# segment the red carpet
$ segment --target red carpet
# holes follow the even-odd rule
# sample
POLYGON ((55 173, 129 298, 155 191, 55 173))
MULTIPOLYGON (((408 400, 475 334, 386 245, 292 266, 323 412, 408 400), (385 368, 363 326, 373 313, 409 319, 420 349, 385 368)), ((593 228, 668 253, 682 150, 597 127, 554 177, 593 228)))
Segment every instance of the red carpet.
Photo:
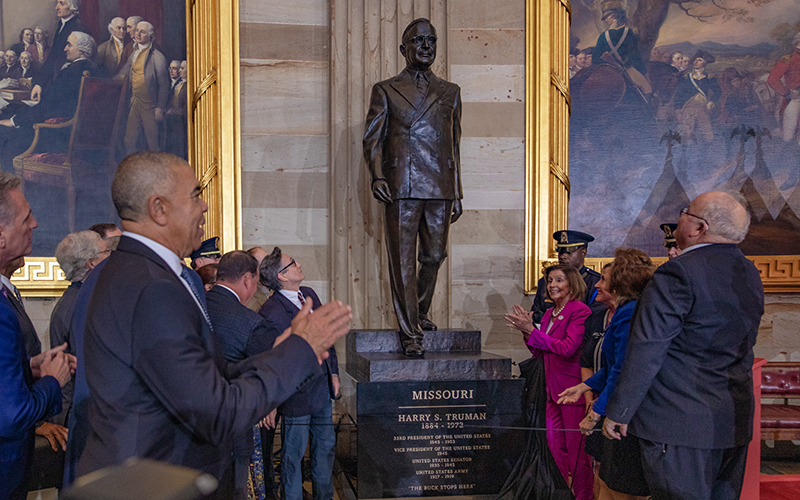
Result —
MULTIPOLYGON (((796 500, 800 499, 800 475, 762 475, 760 485, 760 500, 796 500)), ((741 500, 750 500, 744 498, 741 500)))

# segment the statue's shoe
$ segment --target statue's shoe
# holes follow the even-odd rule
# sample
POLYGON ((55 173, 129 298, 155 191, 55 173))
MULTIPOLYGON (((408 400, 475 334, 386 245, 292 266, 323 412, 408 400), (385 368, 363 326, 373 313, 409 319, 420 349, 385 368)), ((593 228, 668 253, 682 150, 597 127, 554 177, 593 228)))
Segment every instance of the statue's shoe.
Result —
POLYGON ((438 329, 436 324, 434 324, 431 320, 426 317, 420 317, 419 320, 419 325, 422 330, 427 331, 435 331, 438 329))
POLYGON ((404 352, 407 357, 423 357, 425 352, 420 342, 411 342, 404 346, 404 352))

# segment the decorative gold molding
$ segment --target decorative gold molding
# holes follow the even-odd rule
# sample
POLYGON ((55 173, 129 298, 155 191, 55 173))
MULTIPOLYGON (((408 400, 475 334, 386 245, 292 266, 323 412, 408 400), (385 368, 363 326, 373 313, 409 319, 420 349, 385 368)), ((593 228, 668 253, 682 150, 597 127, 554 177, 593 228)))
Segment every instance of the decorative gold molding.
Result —
MULTIPOLYGON (((189 96, 189 161, 194 167, 203 190, 203 196, 209 207, 206 226, 206 237, 220 236, 223 252, 241 247, 242 233, 240 142, 239 0, 186 0, 187 12, 187 53, 189 96)), ((14 274, 12 279, 23 295, 29 297, 61 296, 69 285, 55 259, 51 257, 28 257, 24 267, 14 274)))
POLYGON ((526 172, 525 235, 525 254, 524 287, 525 293, 534 293, 538 279, 541 275, 541 263, 555 256, 551 235, 553 231, 566 225, 569 193, 568 146, 568 125, 570 101, 568 86, 568 70, 569 28, 571 16, 569 2, 561 0, 527 0, 526 20, 526 151, 525 168, 526 172))
MULTIPOLYGON (((748 256, 759 271, 765 292, 775 293, 798 292, 800 280, 800 255, 776 255, 774 256, 748 256)), ((588 258, 584 261, 586 266, 599 272, 605 264, 613 261, 613 256, 604 258, 588 258)), ((667 257, 650 257, 656 265, 660 265, 667 261, 667 257)))
POLYGON ((65 276, 55 258, 51 257, 40 257, 38 258, 26 258, 25 265, 12 275, 11 280, 20 290, 23 295, 27 297, 58 297, 62 295, 64 291, 69 286, 69 282, 65 280, 65 276))

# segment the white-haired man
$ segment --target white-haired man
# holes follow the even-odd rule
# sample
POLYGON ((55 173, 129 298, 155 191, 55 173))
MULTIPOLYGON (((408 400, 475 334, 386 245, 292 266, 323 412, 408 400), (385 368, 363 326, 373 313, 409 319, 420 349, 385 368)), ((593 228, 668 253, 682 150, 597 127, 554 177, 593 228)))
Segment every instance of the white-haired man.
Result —
POLYGON ((78 17, 79 11, 79 5, 78 0, 56 0, 55 12, 59 20, 55 30, 52 48, 34 82, 34 88, 31 99, 38 100, 37 96, 51 84, 67 60, 64 51, 69 35, 74 32, 91 33, 88 27, 82 23, 78 17))
POLYGON ((68 38, 64 51, 67 61, 56 77, 51 86, 41 96, 40 103, 32 107, 24 107, 15 115, 8 119, 0 120, 0 167, 6 171, 11 172, 13 157, 23 152, 31 143, 34 135, 33 124, 43 122, 49 118, 64 117, 71 118, 75 113, 79 96, 81 81, 84 71, 95 72, 95 66, 91 60, 95 51, 95 43, 91 36, 82 32, 73 32, 68 38))
POLYGON ((104 75, 110 77, 115 76, 120 68, 125 62, 123 59, 125 31, 126 27, 124 18, 116 17, 109 22, 108 29, 110 35, 109 39, 98 46, 96 60, 98 66, 98 70, 104 75))
POLYGON ((654 500, 697 499, 738 500, 742 488, 748 447, 753 431, 753 352, 764 307, 764 291, 758 271, 737 247, 747 234, 750 220, 742 195, 717 192, 700 194, 680 214, 674 236, 682 253, 659 267, 648 284, 636 306, 626 358, 614 392, 607 405, 603 434, 614 439, 626 439, 634 451, 639 446, 644 475, 654 500))
POLYGON ((121 69, 118 76, 128 79, 129 84, 128 91, 131 97, 127 125, 124 140, 126 152, 130 154, 137 151, 137 144, 140 134, 144 134, 148 150, 159 151, 159 125, 163 120, 167 109, 170 92, 170 80, 168 67, 165 57, 153 44, 155 33, 153 25, 145 20, 136 24, 135 35, 136 47, 132 55, 121 69))
MULTIPOLYGON (((69 332, 76 301, 83 282, 91 270, 111 254, 105 242, 95 231, 87 230, 68 234, 56 247, 55 256, 70 285, 59 300, 51 313, 49 333, 51 345, 56 346, 66 342, 68 346, 66 352, 74 355, 76 349, 74 336, 69 332)), ((56 423, 64 425, 71 405, 74 389, 74 381, 71 380, 67 385, 62 388, 62 412, 54 418, 56 423)))

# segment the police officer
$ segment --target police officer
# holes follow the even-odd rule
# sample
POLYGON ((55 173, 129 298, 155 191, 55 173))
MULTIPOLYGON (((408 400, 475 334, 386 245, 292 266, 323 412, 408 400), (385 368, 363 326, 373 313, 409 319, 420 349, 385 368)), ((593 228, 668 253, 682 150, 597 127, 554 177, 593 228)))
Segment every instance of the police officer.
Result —
MULTIPOLYGON (((590 306, 594 313, 596 308, 606 309, 603 305, 594 303, 597 292, 596 283, 601 279, 599 273, 584 266, 584 262, 588 248, 588 243, 594 241, 594 237, 586 233, 569 230, 561 230, 553 233, 553 237, 556 242, 559 264, 569 265, 577 269, 586 284, 587 290, 583 302, 590 306)), ((540 325, 544 312, 555 304, 547 297, 545 277, 538 281, 536 294, 533 303, 533 322, 540 325)))
POLYGON ((219 249, 219 237, 213 237, 202 242, 200 247, 190 254, 192 268, 196 270, 208 264, 217 263, 221 257, 221 253, 219 249))

